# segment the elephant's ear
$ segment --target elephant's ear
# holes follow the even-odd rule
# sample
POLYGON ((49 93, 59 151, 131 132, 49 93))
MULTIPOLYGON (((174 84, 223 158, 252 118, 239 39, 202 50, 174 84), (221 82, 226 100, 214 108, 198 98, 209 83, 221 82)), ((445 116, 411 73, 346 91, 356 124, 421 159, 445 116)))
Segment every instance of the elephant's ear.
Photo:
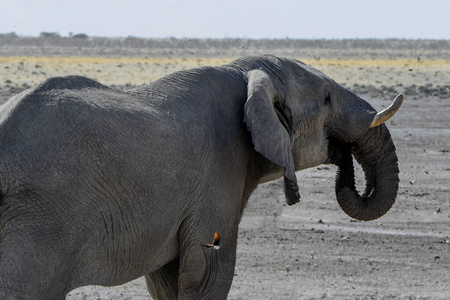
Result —
POLYGON ((263 70, 252 70, 246 74, 247 80, 247 100, 244 107, 244 120, 251 134, 255 150, 274 163, 284 168, 284 181, 286 201, 289 206, 299 202, 300 196, 296 178, 293 157, 291 149, 291 141, 289 133, 280 121, 274 107, 277 96, 276 91, 268 75, 263 70))

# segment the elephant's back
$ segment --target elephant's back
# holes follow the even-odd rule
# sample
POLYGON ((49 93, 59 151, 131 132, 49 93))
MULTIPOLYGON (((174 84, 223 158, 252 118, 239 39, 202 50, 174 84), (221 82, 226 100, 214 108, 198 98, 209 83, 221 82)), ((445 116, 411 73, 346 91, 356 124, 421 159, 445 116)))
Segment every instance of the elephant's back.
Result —
MULTIPOLYGON (((38 86, 12 98, 0 110, 0 169, 4 170, 13 165, 31 185, 54 189, 56 194, 70 192, 71 196, 77 197, 77 193, 85 193, 81 187, 89 188, 90 182, 97 182, 116 191, 123 190, 129 199, 133 193, 145 194, 149 197, 160 197, 184 176, 182 183, 177 188, 188 188, 203 172, 200 162, 206 163, 217 158, 219 151, 214 148, 218 142, 218 135, 224 135, 231 127, 217 128, 218 123, 237 123, 227 116, 229 108, 213 103, 222 99, 218 95, 188 84, 174 88, 179 79, 170 77, 151 87, 152 93, 123 92, 111 89, 85 77, 73 76, 52 78, 38 86), (215 111, 223 109, 223 113, 215 111)), ((182 82, 194 83, 194 77, 186 76, 182 82)), ((199 82, 203 85, 208 79, 202 78, 199 82)), ((230 141, 233 136, 226 136, 230 141)), ((238 120, 243 118, 234 116, 238 120)))
POLYGON ((208 67, 175 73, 160 80, 147 87, 126 92, 111 89, 91 79, 79 76, 59 77, 49 79, 41 84, 10 99, 0 110, 0 164, 14 162, 26 172, 39 174, 39 170, 54 169, 58 172, 80 173, 109 172, 101 169, 110 168, 126 170, 137 176, 148 177, 135 171, 155 170, 170 180, 173 173, 167 168, 180 164, 187 164, 207 158, 213 160, 228 147, 243 139, 248 139, 248 134, 243 123, 243 105, 246 96, 245 83, 231 71, 225 68, 212 68, 208 67))

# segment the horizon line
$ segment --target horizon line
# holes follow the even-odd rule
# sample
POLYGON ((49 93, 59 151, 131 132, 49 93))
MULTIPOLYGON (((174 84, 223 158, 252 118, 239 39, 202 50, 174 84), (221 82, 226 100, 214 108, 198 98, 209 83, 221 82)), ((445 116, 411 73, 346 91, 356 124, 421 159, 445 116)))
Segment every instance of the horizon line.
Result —
POLYGON ((176 39, 180 40, 184 39, 193 40, 243 40, 309 40, 311 41, 316 40, 331 41, 354 40, 395 40, 418 41, 450 41, 450 38, 420 38, 398 37, 345 37, 341 38, 325 37, 310 38, 290 37, 289 36, 283 37, 261 37, 257 38, 253 37, 190 37, 177 37, 173 36, 159 37, 156 36, 152 37, 147 37, 131 35, 125 36, 113 36, 91 35, 84 33, 78 33, 66 35, 62 35, 58 32, 44 31, 37 35, 26 35, 18 34, 15 32, 6 32, 4 33, 0 32, 0 36, 13 36, 19 38, 76 38, 80 36, 84 36, 84 38, 94 38, 117 39, 125 39, 129 38, 144 39, 176 39), (48 34, 52 36, 43 36, 43 34, 48 34))

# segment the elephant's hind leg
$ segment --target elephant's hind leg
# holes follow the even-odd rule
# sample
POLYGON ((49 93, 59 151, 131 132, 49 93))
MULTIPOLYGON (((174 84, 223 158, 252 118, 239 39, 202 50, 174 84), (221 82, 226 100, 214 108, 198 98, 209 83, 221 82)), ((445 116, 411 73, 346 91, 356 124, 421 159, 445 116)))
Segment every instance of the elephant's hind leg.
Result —
POLYGON ((178 259, 176 259, 167 264, 158 270, 149 274, 146 277, 145 275, 147 287, 153 299, 157 300, 164 299, 178 299, 178 280, 179 264, 178 259))

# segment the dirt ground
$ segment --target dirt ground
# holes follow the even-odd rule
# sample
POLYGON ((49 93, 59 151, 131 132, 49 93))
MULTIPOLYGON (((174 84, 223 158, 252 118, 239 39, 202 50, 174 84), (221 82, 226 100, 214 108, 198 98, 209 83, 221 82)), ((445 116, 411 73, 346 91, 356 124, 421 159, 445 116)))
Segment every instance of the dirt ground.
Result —
MULTIPOLYGON (((450 96, 436 92, 423 91, 410 96, 406 92, 403 106, 397 115, 387 124, 397 148, 401 179, 398 197, 394 206, 384 217, 371 222, 354 222, 341 211, 334 197, 334 178, 336 170, 334 166, 323 165, 297 173, 302 198, 302 202, 292 207, 285 206, 282 182, 276 181, 260 185, 250 199, 241 222, 235 275, 228 299, 450 299, 450 204, 449 193, 450 163, 450 96)), ((143 279, 139 279, 122 286, 114 287, 93 286, 80 288, 71 292, 67 298, 72 300, 91 299, 99 300, 108 299, 149 299, 143 279)), ((379 110, 390 104, 382 90, 377 93, 360 94, 379 110)), ((3 86, 0 90, 1 103, 24 87, 3 86)), ((396 85, 391 94, 404 91, 411 86, 396 85)), ((425 84, 434 79, 420 76, 417 80, 425 84)), ((359 169, 359 188, 363 190, 362 175, 359 169)), ((4 83, 7 78, 1 77, 0 84, 4 83)), ((338 78, 342 83, 346 78, 338 78)))

